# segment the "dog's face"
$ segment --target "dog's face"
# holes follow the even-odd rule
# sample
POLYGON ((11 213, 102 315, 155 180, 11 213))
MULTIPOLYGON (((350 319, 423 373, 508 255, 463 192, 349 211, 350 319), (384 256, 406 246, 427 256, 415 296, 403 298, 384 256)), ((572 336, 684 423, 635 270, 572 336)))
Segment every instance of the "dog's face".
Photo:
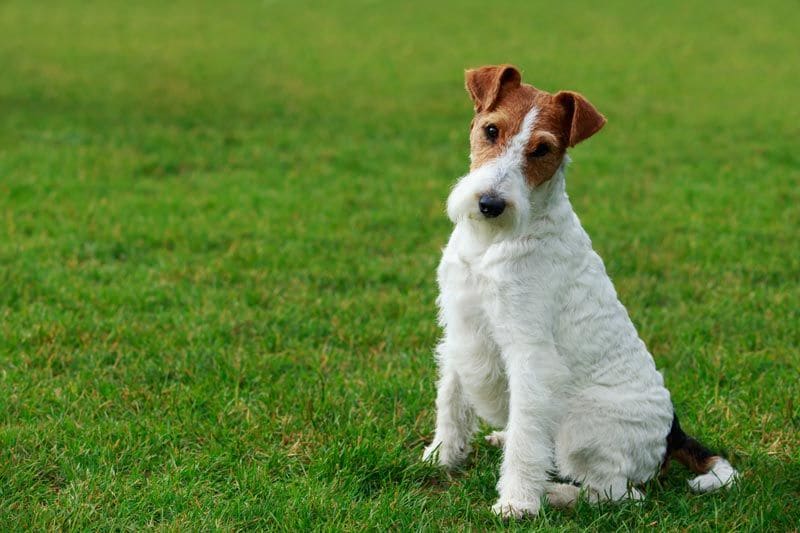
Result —
POLYGON ((554 95, 522 83, 520 72, 511 65, 482 67, 466 71, 466 87, 474 104, 475 112, 470 131, 470 173, 461 179, 448 198, 448 214, 455 223, 464 216, 476 220, 496 219, 490 223, 497 226, 523 222, 530 213, 532 194, 555 175, 563 163, 566 149, 586 139, 601 129, 606 120, 582 95, 564 90, 554 95))

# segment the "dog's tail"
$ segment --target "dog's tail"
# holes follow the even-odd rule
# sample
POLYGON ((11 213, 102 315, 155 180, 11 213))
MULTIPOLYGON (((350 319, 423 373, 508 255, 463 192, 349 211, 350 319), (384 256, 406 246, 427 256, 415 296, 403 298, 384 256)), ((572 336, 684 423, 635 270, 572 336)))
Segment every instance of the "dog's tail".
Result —
POLYGON ((677 415, 673 415, 673 419, 670 431, 667 437, 667 447, 663 468, 665 470, 671 458, 681 463, 693 472, 701 475, 687 481, 694 492, 708 492, 723 487, 729 487, 735 482, 739 474, 725 458, 710 451, 699 442, 685 433, 680 426, 677 415))

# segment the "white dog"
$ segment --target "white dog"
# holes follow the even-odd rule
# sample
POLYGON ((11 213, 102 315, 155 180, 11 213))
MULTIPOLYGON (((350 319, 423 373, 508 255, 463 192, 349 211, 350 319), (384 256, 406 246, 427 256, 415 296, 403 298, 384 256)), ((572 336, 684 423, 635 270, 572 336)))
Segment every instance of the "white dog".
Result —
POLYGON ((447 201, 447 213, 455 226, 438 269, 440 323, 445 332, 436 352, 440 373, 436 402, 437 412, 435 438, 422 457, 452 469, 467 457, 478 416, 500 430, 486 438, 504 449, 498 486, 499 498, 492 511, 508 518, 538 513, 542 496, 554 506, 571 506, 581 491, 591 501, 643 498, 636 486, 650 479, 674 457, 700 475, 689 482, 699 492, 731 484, 738 474, 725 459, 711 453, 681 430, 668 392, 652 358, 633 325, 565 193, 566 150, 602 129, 606 119, 585 99, 574 91, 551 94, 522 83, 518 69, 504 64, 466 71, 466 86, 476 108, 470 131, 471 171, 456 184, 447 201), (551 482, 548 471, 579 485, 551 482))

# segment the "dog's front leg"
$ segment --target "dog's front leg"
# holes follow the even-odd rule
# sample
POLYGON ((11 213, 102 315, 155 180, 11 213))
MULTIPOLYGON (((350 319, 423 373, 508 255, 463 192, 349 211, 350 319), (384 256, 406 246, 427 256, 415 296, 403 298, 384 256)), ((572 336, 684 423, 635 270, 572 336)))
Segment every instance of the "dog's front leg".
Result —
POLYGON ((466 459, 470 451, 470 441, 475 430, 475 419, 473 411, 467 401, 458 375, 454 368, 445 365, 441 371, 441 376, 438 383, 436 400, 437 416, 434 441, 424 450, 423 461, 436 460, 442 466, 449 469, 453 469, 466 459))
POLYGON ((511 346, 504 350, 504 356, 506 361, 510 395, 509 418, 505 436, 504 452, 498 485, 499 498, 491 510, 505 518, 520 518, 526 515, 537 515, 540 508, 542 496, 547 486, 547 471, 552 462, 551 411, 551 399, 552 363, 557 361, 554 348, 546 345, 533 346, 511 346))

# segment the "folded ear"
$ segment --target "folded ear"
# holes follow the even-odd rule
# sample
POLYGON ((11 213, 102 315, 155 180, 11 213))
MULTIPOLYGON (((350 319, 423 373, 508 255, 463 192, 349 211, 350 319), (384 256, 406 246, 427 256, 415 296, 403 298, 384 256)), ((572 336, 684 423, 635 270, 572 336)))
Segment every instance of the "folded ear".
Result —
POLYGON ((491 110, 495 105, 503 90, 520 86, 521 80, 521 74, 513 65, 500 65, 498 66, 488 66, 467 70, 465 74, 466 88, 474 103, 475 113, 491 110))
POLYGON ((595 109, 593 105, 586 100, 583 96, 578 93, 570 91, 561 91, 555 95, 556 101, 563 106, 566 112, 566 131, 568 135, 568 146, 571 147, 590 137, 600 130, 606 122, 605 117, 595 109))

